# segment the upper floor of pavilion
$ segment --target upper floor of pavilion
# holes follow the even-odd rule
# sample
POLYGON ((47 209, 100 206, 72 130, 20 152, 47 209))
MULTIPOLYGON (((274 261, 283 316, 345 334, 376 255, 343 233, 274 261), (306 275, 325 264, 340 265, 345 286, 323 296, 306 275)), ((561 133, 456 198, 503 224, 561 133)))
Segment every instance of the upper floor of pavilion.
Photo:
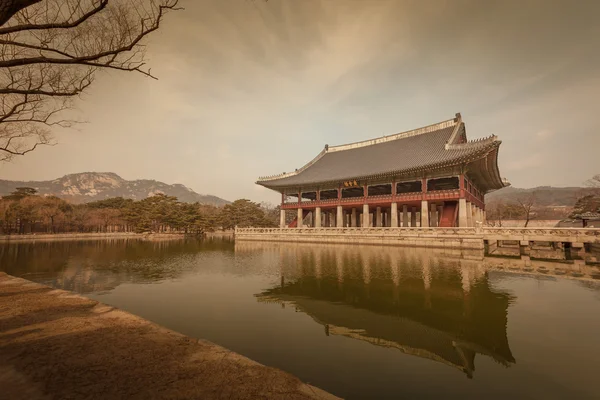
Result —
POLYGON ((349 186, 364 186, 387 182, 407 182, 420 180, 426 178, 439 178, 465 175, 482 194, 507 186, 506 181, 501 178, 497 163, 498 152, 501 141, 494 135, 480 139, 468 141, 464 122, 459 112, 455 118, 417 129, 364 141, 337 146, 327 146, 310 162, 293 172, 259 178, 256 183, 285 194, 302 192, 308 190, 335 189, 349 186))

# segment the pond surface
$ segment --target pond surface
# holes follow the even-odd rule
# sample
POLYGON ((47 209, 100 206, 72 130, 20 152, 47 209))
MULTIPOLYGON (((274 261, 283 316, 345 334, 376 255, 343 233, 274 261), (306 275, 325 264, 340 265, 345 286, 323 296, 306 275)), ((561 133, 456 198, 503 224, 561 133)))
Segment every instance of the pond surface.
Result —
POLYGON ((208 339, 266 365, 278 367, 332 393, 349 399, 418 398, 534 398, 543 399, 600 398, 600 284, 592 280, 525 275, 485 269, 481 262, 430 250, 389 247, 238 242, 224 240, 178 241, 101 240, 0 244, 0 270, 54 287, 74 291, 141 316, 192 337, 208 339))

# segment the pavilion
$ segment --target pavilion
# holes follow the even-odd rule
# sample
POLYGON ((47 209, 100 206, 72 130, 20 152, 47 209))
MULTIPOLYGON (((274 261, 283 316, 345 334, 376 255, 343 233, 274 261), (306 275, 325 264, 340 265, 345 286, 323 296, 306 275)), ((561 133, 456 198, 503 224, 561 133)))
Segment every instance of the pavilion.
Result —
POLYGON ((280 227, 462 227, 472 227, 485 221, 484 194, 508 185, 507 181, 501 178, 497 163, 498 152, 501 142, 495 135, 467 142, 465 125, 459 112, 455 118, 414 130, 365 141, 332 147, 327 145, 312 161, 294 172, 259 178, 256 183, 282 194, 280 227), (285 210, 297 210, 297 218, 286 225, 285 210))

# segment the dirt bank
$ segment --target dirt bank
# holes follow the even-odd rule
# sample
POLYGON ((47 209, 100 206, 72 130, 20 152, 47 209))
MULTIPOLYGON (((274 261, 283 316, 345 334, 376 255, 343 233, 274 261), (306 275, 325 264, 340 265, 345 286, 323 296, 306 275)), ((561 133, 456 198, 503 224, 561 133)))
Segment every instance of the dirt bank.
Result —
POLYGON ((69 292, 58 290, 0 273, 0 389, 0 399, 167 399, 336 399, 332 395, 302 382, 297 378, 280 370, 264 366, 210 342, 190 338, 123 311, 69 292))

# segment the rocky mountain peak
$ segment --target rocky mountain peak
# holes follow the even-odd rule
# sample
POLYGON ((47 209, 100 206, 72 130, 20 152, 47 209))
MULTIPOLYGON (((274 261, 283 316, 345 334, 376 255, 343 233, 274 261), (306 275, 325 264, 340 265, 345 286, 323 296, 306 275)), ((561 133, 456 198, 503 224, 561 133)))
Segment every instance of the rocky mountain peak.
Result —
POLYGON ((181 184, 168 184, 153 180, 135 180, 129 181, 112 172, 84 172, 66 175, 50 181, 16 181, 0 180, 0 197, 9 194, 19 187, 31 187, 36 189, 40 195, 54 195, 76 203, 82 203, 114 197, 121 197, 139 200, 160 193, 177 197, 180 201, 189 202, 199 202, 204 204, 221 205, 227 204, 229 202, 213 195, 202 195, 181 184))

